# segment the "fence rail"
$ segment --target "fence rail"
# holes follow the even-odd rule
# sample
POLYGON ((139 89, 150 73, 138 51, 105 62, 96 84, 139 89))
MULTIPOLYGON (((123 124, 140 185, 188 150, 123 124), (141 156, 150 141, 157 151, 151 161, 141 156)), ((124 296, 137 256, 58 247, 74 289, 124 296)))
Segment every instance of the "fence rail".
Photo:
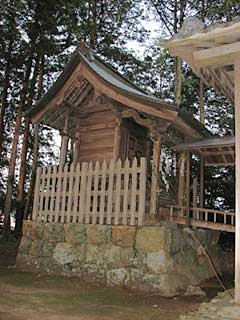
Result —
POLYGON ((198 227, 200 227, 218 230, 233 232, 235 231, 235 213, 230 211, 226 211, 204 208, 189 208, 182 206, 170 206, 170 221, 182 224, 186 224, 187 216, 187 212, 189 209, 190 213, 191 225, 198 227))
POLYGON ((146 187, 146 158, 141 158, 139 164, 136 157, 130 166, 129 159, 123 163, 119 159, 116 163, 112 160, 108 164, 105 160, 101 165, 98 161, 96 164, 84 162, 75 166, 72 164, 71 166, 65 165, 64 168, 55 166, 46 168, 38 168, 37 170, 32 219, 38 221, 66 223, 67 222, 92 224, 137 225, 142 225, 145 213, 146 187))

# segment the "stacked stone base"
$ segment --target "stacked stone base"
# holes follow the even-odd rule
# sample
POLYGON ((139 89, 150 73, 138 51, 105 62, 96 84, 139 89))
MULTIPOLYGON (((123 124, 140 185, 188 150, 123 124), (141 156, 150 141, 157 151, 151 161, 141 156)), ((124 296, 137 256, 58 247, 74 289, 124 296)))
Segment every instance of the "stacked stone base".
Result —
MULTIPOLYGON (((78 276, 93 281, 97 281, 110 286, 114 285, 145 292, 158 294, 163 296, 170 297, 181 293, 191 284, 196 285, 213 275, 206 257, 202 255, 202 251, 184 231, 183 227, 164 222, 157 225, 140 227, 130 226, 115 226, 75 224, 45 223, 25 221, 23 229, 23 234, 17 258, 17 267, 25 271, 58 274, 70 276, 78 276)), ((217 245, 219 232, 200 230, 197 235, 215 260, 217 253, 217 245)))

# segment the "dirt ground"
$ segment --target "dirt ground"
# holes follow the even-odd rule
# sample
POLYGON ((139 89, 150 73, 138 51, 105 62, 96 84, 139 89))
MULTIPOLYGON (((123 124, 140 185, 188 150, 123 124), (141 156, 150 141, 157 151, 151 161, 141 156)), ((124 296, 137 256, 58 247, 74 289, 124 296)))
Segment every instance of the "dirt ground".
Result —
POLYGON ((159 319, 164 320, 176 320, 181 313, 197 310, 202 301, 206 301, 213 297, 219 289, 215 281, 209 282, 202 286, 207 293, 207 297, 203 298, 195 297, 176 297, 171 299, 163 298, 158 296, 142 295, 122 289, 112 288, 108 288, 95 284, 90 284, 85 282, 78 278, 65 278, 57 276, 42 275, 19 272, 14 267, 14 258, 18 247, 11 244, 2 246, 0 242, 0 320, 42 320, 46 319, 53 320, 108 320, 112 319, 117 320, 155 320, 159 319), (6 248, 9 254, 9 258, 3 258, 6 254, 6 248))

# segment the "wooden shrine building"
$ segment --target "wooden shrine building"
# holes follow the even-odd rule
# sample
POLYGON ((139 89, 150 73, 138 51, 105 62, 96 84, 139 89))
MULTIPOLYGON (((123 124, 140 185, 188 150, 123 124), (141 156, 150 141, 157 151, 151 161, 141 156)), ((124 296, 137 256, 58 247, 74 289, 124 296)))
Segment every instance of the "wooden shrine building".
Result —
MULTIPOLYGON (((39 122, 59 130, 62 137, 59 167, 39 169, 35 189, 34 218, 41 216, 48 220, 52 211, 62 222, 71 219, 78 221, 75 211, 94 212, 94 223, 96 216, 101 216, 100 223, 106 223, 106 217, 114 216, 114 211, 118 212, 114 224, 122 223, 120 217, 125 214, 124 223, 127 224, 127 216, 132 216, 130 224, 142 224, 146 212, 156 214, 159 191, 158 181, 161 146, 163 142, 172 141, 185 142, 192 138, 199 139, 210 135, 203 125, 190 115, 179 111, 178 106, 161 100, 147 94, 124 78, 114 69, 103 62, 82 43, 73 54, 69 62, 60 76, 46 94, 33 108, 29 114, 34 124, 39 122), (69 138, 74 146, 73 151, 73 162, 70 169, 64 167, 69 138), (66 218, 64 211, 74 212, 71 218, 66 218), (76 183, 83 183, 80 189, 76 190, 76 183), (70 193, 78 198, 70 201, 70 193), (77 169, 80 178, 75 178, 77 169), (76 164, 81 164, 80 168, 76 169, 76 164), (120 159, 122 163, 115 164, 120 159), (63 202, 63 192, 66 198, 63 202), (81 193, 81 188, 85 188, 81 193)), ((90 222, 88 218, 79 221, 90 222)), ((113 220, 109 218, 108 223, 113 220)))

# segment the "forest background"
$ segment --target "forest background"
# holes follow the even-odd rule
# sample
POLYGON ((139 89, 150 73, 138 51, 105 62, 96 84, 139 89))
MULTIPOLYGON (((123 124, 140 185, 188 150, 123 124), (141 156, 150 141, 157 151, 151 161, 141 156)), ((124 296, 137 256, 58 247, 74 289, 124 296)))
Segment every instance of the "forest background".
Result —
MULTIPOLYGON (((219 96, 211 89, 205 87, 186 64, 169 56, 167 52, 159 47, 159 39, 169 38, 179 31, 185 18, 189 16, 197 16, 207 25, 219 21, 230 21, 240 15, 239 0, 67 0, 0 0, 0 131, 0 212, 5 215, 4 234, 7 238, 10 230, 10 213, 15 213, 16 219, 15 236, 21 235, 22 218, 27 218, 31 211, 36 167, 57 164, 59 154, 57 146, 57 132, 43 125, 32 125, 25 114, 48 89, 63 69, 76 46, 83 40, 105 61, 114 67, 131 81, 146 91, 162 99, 179 103, 181 108, 190 112, 204 123, 212 133, 221 135, 234 134, 233 108, 224 97, 219 96)), ((206 172, 206 194, 205 205, 211 207, 234 208, 234 168, 209 168, 206 172)))

